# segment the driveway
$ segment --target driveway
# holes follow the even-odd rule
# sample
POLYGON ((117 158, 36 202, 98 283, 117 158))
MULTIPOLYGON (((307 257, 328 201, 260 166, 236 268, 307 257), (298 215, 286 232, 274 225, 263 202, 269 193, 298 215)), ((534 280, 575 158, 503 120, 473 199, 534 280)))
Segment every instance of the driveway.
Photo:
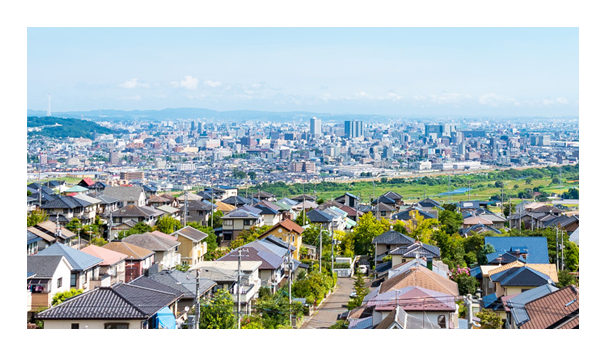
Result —
POLYGON ((350 293, 354 290, 354 278, 338 278, 336 291, 327 298, 320 307, 311 317, 307 317, 301 327, 301 329, 327 329, 332 325, 336 323, 338 315, 346 311, 350 293))

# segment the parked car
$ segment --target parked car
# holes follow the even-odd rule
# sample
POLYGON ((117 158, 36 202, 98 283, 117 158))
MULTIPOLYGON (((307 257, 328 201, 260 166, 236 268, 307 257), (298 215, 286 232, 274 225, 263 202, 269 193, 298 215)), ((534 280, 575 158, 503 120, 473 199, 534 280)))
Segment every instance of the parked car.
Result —
POLYGON ((358 272, 363 274, 367 274, 368 268, 368 266, 366 265, 360 265, 358 268, 358 272))
POLYGON ((356 298, 357 296, 357 295, 356 291, 352 291, 350 294, 350 298, 356 298))

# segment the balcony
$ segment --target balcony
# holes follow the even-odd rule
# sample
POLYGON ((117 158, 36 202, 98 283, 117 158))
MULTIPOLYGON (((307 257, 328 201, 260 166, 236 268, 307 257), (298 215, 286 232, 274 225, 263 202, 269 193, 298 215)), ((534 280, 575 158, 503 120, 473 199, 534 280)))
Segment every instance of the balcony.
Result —
MULTIPOLYGON (((261 279, 256 279, 252 282, 254 283, 244 284, 241 285, 241 291, 240 302, 249 302, 258 292, 261 286, 261 279)), ((236 285, 231 294, 235 303, 237 302, 237 296, 235 292, 236 290, 236 285)))

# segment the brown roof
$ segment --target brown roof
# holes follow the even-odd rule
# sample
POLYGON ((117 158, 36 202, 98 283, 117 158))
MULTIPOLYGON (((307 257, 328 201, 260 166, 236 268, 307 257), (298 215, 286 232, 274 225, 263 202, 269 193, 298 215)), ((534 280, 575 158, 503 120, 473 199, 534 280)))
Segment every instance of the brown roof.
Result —
MULTIPOLYGON (((53 221, 47 220, 37 224, 36 227, 42 230, 51 234, 54 234, 56 230, 56 225, 53 221)), ((63 226, 61 228, 61 233, 63 238, 69 238, 74 237, 77 235, 63 226)))
POLYGON ((568 329, 574 328, 579 326, 579 319, 578 315, 580 298, 578 288, 572 285, 544 296, 526 304, 525 309, 530 319, 520 327, 523 329, 547 329, 551 328, 568 329))
POLYGON ((455 296, 459 295, 457 283, 441 276, 425 267, 420 267, 416 266, 411 268, 404 272, 387 280, 380 285, 379 293, 384 293, 390 290, 398 290, 410 286, 415 286, 455 296))
POLYGON ((291 220, 287 219, 284 220, 276 224, 261 235, 260 236, 259 238, 262 238, 268 235, 272 234, 272 231, 279 227, 282 227, 289 231, 292 231, 298 234, 301 234, 304 230, 302 227, 291 220))
POLYGON ((137 246, 126 242, 120 241, 112 241, 102 247, 107 249, 127 255, 129 259, 144 259, 149 256, 154 254, 154 252, 148 249, 137 246))
POLYGON ((217 209, 223 212, 228 212, 236 209, 236 206, 234 206, 230 204, 224 203, 220 201, 215 201, 214 204, 216 205, 217 209))
POLYGON ((46 241, 47 242, 52 243, 56 241, 55 237, 48 234, 32 226, 33 227, 28 227, 27 230, 46 241))

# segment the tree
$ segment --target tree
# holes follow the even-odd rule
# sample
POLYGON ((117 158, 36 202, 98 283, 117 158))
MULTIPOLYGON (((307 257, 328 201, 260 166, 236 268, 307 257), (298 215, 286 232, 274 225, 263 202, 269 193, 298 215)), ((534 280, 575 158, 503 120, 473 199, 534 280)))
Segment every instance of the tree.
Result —
POLYGON ((48 215, 42 210, 37 209, 28 213, 27 218, 27 227, 34 226, 41 222, 48 220, 48 215))
POLYGON ((354 235, 355 254, 360 255, 369 255, 372 250, 372 239, 388 230, 381 222, 377 220, 371 212, 368 212, 361 217, 353 231, 354 235))
POLYGON ((300 214, 298 214, 298 215, 294 221, 297 224, 301 226, 304 226, 310 224, 311 221, 310 220, 305 213, 304 209, 303 208, 300 214))
POLYGON ((576 277, 566 270, 562 270, 558 272, 558 282, 556 283, 556 287, 561 288, 567 287, 567 286, 571 285, 575 285, 577 284, 576 277))
POLYGON ((478 284, 477 279, 470 275, 470 269, 467 267, 462 267, 458 266, 452 270, 452 274, 451 278, 458 284, 459 294, 462 295, 470 294, 474 294, 477 288, 478 284))
POLYGON ((532 184, 532 178, 528 178, 525 180, 525 184, 530 185, 532 184))
POLYGON ((250 171, 246 174, 248 175, 250 180, 255 180, 257 176, 256 172, 252 171, 250 171))
POLYGON ((309 245, 318 246, 319 242, 319 235, 321 234, 323 242, 323 246, 330 245, 331 243, 331 238, 330 234, 328 230, 322 230, 322 226, 319 224, 312 224, 302 232, 302 242, 309 245))
POLYGON ((77 234, 79 230, 82 230, 83 226, 78 218, 74 217, 66 224, 66 228, 72 232, 73 232, 77 234))
POLYGON ((564 241, 565 249, 564 256, 565 260, 566 268, 571 271, 578 271, 579 267, 579 247, 575 243, 568 241, 564 241))
POLYGON ((218 289, 215 293, 214 297, 206 303, 201 300, 199 328, 202 329, 232 329, 235 327, 237 320, 233 311, 234 303, 231 294, 225 289, 218 289))
POLYGON ((230 246, 231 249, 235 249, 239 247, 247 244, 256 240, 256 239, 270 228, 270 226, 263 226, 261 227, 255 226, 246 231, 241 232, 235 240, 231 241, 230 246))
POLYGON ((480 319, 481 329, 501 329, 503 323, 499 314, 493 312, 486 309, 481 310, 476 316, 480 319))
POLYGON ((79 289, 71 288, 70 290, 62 292, 59 292, 54 295, 52 301, 52 306, 55 306, 60 304, 66 300, 67 299, 78 295, 83 293, 83 289, 79 289))
POLYGON ((503 213, 505 217, 507 217, 511 215, 511 214, 515 212, 515 204, 511 203, 512 204, 507 203, 505 205, 504 203, 503 213))
POLYGON ((160 231, 166 234, 170 234, 182 228, 180 221, 170 216, 162 216, 162 217, 158 219, 155 225, 156 230, 160 231))
POLYGON ((409 236, 424 243, 431 244, 431 236, 436 227, 440 225, 439 221, 436 219, 426 219, 421 216, 417 210, 411 210, 410 213, 410 219, 405 221, 404 224, 406 230, 409 236))
POLYGON ((137 222, 131 229, 124 231, 120 231, 118 237, 121 239, 130 235, 135 234, 141 234, 152 231, 152 227, 143 222, 137 222))
POLYGON ((459 213, 452 210, 446 210, 439 211, 438 219, 441 224, 441 229, 450 235, 458 232, 463 222, 463 216, 459 213))
POLYGON ((209 217, 208 225, 213 227, 215 229, 221 227, 222 227, 222 222, 221 217, 225 216, 224 215, 222 211, 218 210, 214 212, 213 212, 212 216, 209 217))
POLYGON ((350 299, 347 305, 348 310, 351 310, 362 305, 364 297, 369 293, 369 289, 365 285, 365 281, 363 275, 357 271, 355 278, 354 289, 355 287, 356 296, 350 299))

